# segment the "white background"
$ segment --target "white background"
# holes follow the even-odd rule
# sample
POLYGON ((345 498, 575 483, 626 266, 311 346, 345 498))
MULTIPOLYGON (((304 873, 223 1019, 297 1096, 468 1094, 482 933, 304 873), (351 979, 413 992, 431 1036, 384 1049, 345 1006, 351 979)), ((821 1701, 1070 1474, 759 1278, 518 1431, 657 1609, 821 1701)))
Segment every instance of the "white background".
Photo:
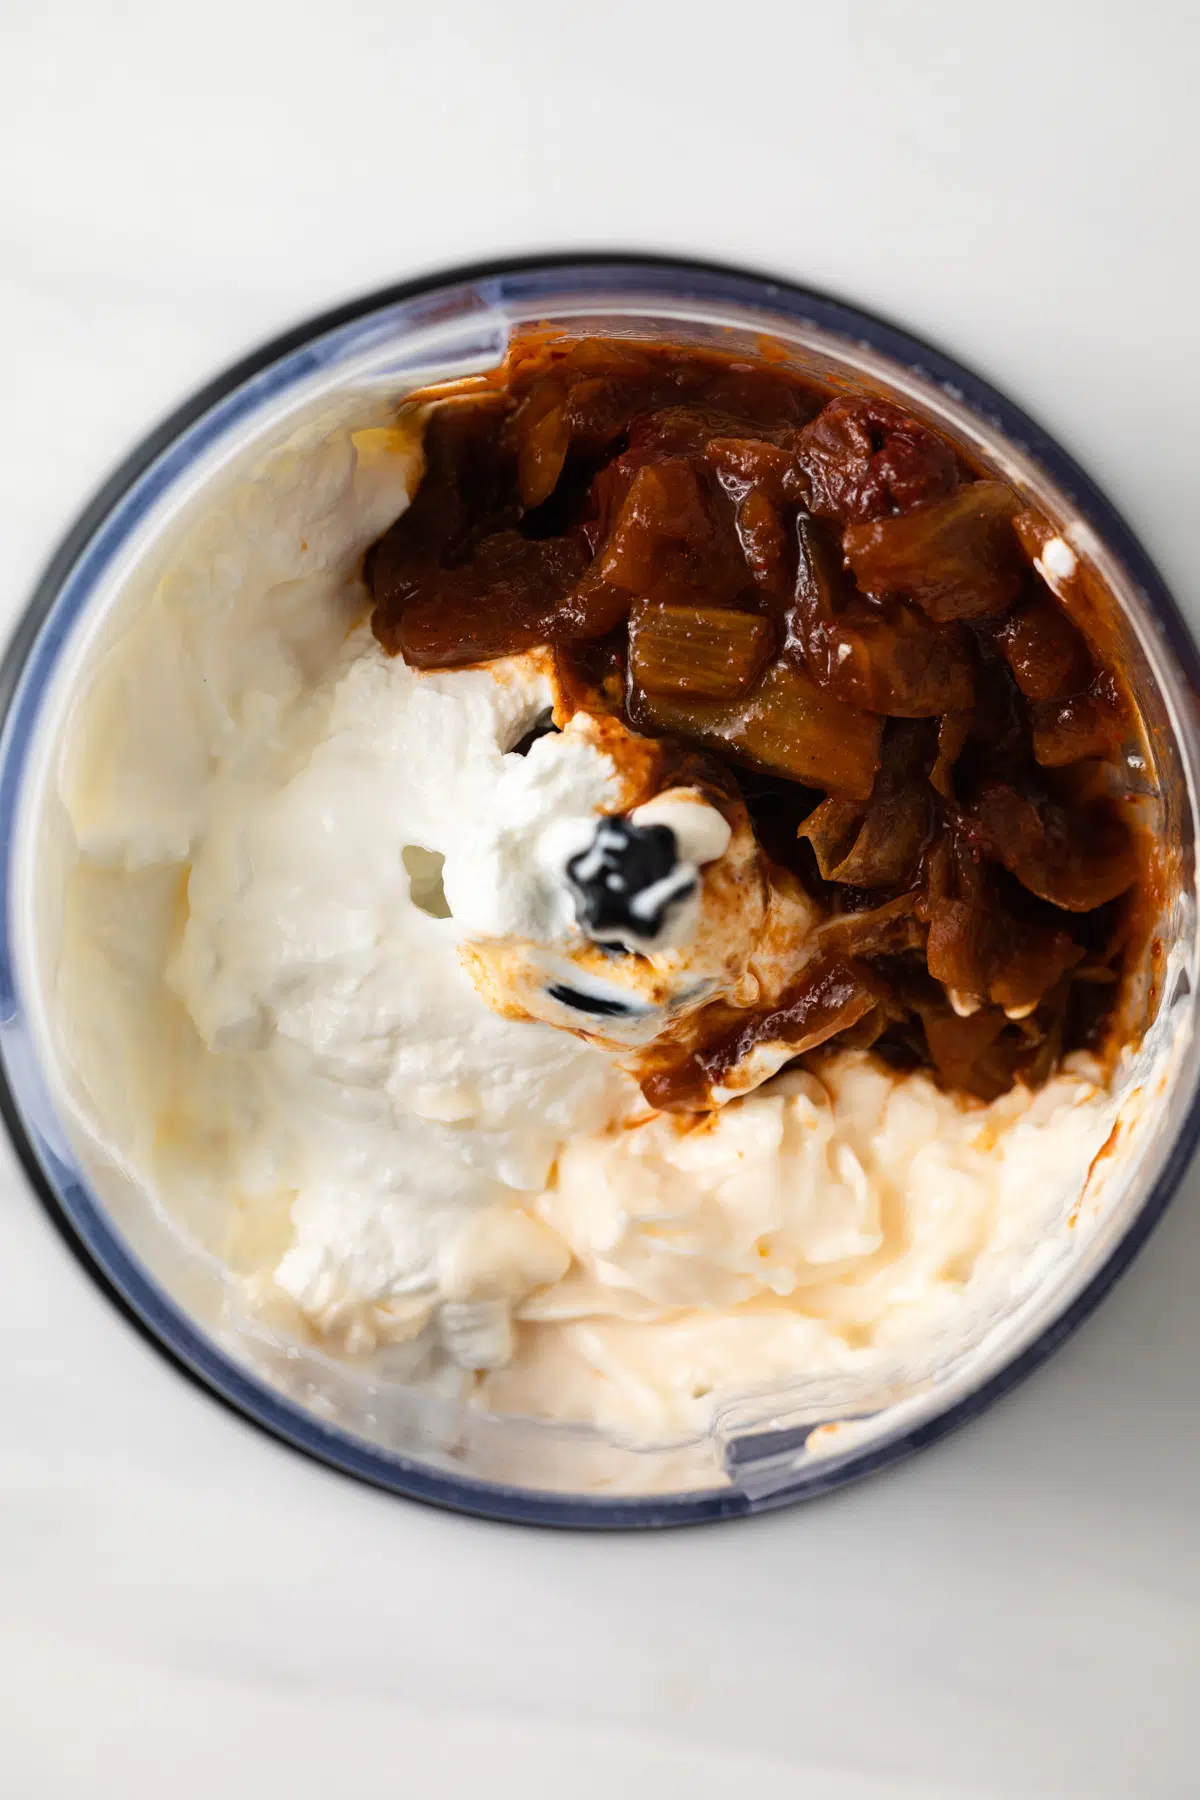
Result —
MULTIPOLYGON (((361 1489, 278 1448, 184 1383, 121 1323, 62 1249, 7 1156, 0 1171, 0 1790, 17 1800, 402 1793, 420 1800, 770 1796, 822 1800, 1191 1800, 1200 1790, 1195 1718, 1200 1667, 1200 1192, 1194 1176, 1141 1260, 1096 1320, 1023 1390, 974 1427, 900 1471, 799 1512, 656 1538, 569 1538, 460 1521, 361 1489)), ((723 4, 559 1, 259 0, 0 0, 0 611, 7 627, 57 534, 114 460, 185 393, 264 336, 364 288, 488 253, 615 245, 740 260, 841 291, 942 342, 1042 417, 1122 504, 1195 618, 1197 607, 1198 18, 1190 0, 723 4)))

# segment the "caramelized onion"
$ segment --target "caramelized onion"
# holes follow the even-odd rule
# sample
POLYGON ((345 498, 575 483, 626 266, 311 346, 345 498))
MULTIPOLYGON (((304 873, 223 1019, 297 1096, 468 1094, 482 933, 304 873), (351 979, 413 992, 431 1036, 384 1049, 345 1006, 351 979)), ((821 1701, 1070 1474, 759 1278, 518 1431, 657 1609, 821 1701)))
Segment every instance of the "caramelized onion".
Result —
POLYGON ((386 650, 401 653, 410 665, 420 668, 451 668, 495 659, 549 640, 554 634, 558 610, 586 566, 586 549, 578 539, 529 540, 510 530, 486 537, 469 560, 453 569, 425 568, 414 577, 411 594, 402 607, 375 614, 375 632, 386 650))
POLYGON ((927 728, 899 720, 887 728, 882 762, 864 818, 849 849, 831 871, 830 879, 855 888, 871 889, 902 885, 915 877, 918 861, 928 841, 933 823, 933 794, 926 776, 923 755, 923 741, 927 728))
POLYGON ((1088 692, 1070 698, 1036 703, 1032 709, 1033 747, 1036 761, 1044 767, 1062 767, 1088 759, 1109 757, 1118 749, 1125 735, 1126 725, 1121 705, 1112 683, 1101 676, 1088 692))
POLYGON ((1023 794, 1004 782, 991 780, 982 785, 970 809, 982 845, 1031 892, 1068 912, 1088 912, 1126 892, 1136 878, 1137 866, 1131 833, 1102 800, 1085 807, 1067 808, 1047 796, 1023 794))
POLYGON ((941 1081, 948 1087, 971 1093, 986 1101, 994 1100, 1011 1086, 1021 1048, 1002 1010, 985 1007, 964 1018, 950 1010, 924 1008, 921 1014, 930 1055, 941 1081), (998 1042, 1007 1031, 1009 1041, 1006 1046, 998 1042))
POLYGON ((747 697, 732 703, 678 699, 631 689, 630 712, 635 723, 654 731, 682 735, 719 750, 752 767, 851 798, 869 799, 879 765, 883 719, 850 707, 821 692, 810 677, 785 662, 775 661, 747 697))
POLYGON ((813 513, 846 524, 877 519, 935 499, 951 491, 957 480, 956 456, 942 438, 893 403, 871 396, 835 398, 797 435, 795 457, 806 478, 808 507, 813 513))
POLYGON ((842 539, 846 558, 861 591, 876 596, 909 595, 937 622, 977 618, 1004 611, 1017 598, 1026 578, 1026 567, 1011 523, 1019 507, 1016 498, 1006 486, 989 480, 961 486, 952 494, 896 517, 849 525, 842 539))
POLYGON ((633 681, 646 693, 692 695, 721 699, 737 698, 753 684, 773 646, 770 623, 758 614, 709 607, 668 605, 657 602, 638 602, 631 613, 629 639, 630 669, 633 681))
POLYGON ((742 1017, 718 1034, 704 1036, 701 1048, 668 1056, 642 1080, 643 1093, 650 1105, 667 1110, 694 1110, 711 1104, 712 1089, 727 1081, 758 1046, 785 1045, 795 1056, 807 1052, 862 1021, 877 1005, 880 988, 868 968, 842 956, 821 955, 813 959, 775 1005, 742 1017))
POLYGON ((1065 613, 1045 595, 1035 592, 1021 601, 1004 622, 997 639, 1023 695, 1034 701, 1048 700, 1066 690, 1076 691, 1087 683, 1091 669, 1085 641, 1065 613))
POLYGON ((834 880, 834 870, 850 851, 865 817, 862 803, 831 796, 822 801, 801 823, 797 835, 811 844, 822 880, 834 880))
POLYGON ((1082 961, 1085 952, 1066 931, 1027 920, 1016 921, 993 894, 986 907, 948 898, 936 903, 930 921, 927 945, 928 972, 949 990, 1017 1012, 1033 1008, 1067 971, 1082 961))
POLYGON ((872 604, 858 595, 810 520, 800 517, 797 528, 798 547, 795 598, 786 620, 788 654, 803 662, 818 683, 849 704, 899 717, 922 718, 970 707, 974 685, 970 648, 958 626, 936 626, 904 599, 872 604))
POLYGON ((864 959, 899 956, 909 951, 922 949, 925 941, 925 928, 916 913, 916 894, 911 892, 898 896, 878 907, 835 915, 819 929, 822 949, 851 958, 864 959))

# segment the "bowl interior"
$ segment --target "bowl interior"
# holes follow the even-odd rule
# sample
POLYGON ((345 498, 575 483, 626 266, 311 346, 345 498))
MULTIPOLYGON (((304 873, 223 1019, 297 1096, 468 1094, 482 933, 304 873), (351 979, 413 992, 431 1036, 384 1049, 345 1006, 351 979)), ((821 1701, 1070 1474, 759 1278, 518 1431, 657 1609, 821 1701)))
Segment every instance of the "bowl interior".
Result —
POLYGON ((816 1491, 898 1453, 930 1428, 971 1410, 1074 1320, 1144 1235, 1176 1178, 1196 1124, 1196 741, 1187 666, 1195 651, 1134 540, 1071 462, 1003 401, 901 334, 822 299, 743 278, 675 268, 599 264, 494 274, 375 305, 273 358, 197 412, 103 514, 54 592, 10 706, 0 758, 0 805, 6 826, 3 1063, 17 1115, 50 1188, 96 1263, 151 1331, 187 1365, 263 1423, 327 1459, 396 1488, 507 1516, 619 1523, 738 1510, 816 1491), (533 324, 778 354, 833 386, 871 387, 938 423, 1049 518, 1119 606, 1119 651, 1146 723, 1143 805, 1168 852, 1167 894, 1140 992, 1145 1043, 1124 1076, 1120 1142, 1094 1174, 1074 1231, 1059 1230, 1018 1291, 990 1299, 953 1337, 867 1377, 807 1380, 728 1403, 701 1440, 635 1448, 590 1431, 482 1416, 428 1390, 272 1334, 238 1304, 223 1267, 196 1232, 165 1216, 126 1165, 99 1150, 94 1091, 63 1055, 54 1000, 73 845, 58 791, 67 725, 106 650, 146 609, 184 533, 222 506, 280 446, 317 446, 338 428, 378 424, 411 389, 496 365, 513 333, 533 324))

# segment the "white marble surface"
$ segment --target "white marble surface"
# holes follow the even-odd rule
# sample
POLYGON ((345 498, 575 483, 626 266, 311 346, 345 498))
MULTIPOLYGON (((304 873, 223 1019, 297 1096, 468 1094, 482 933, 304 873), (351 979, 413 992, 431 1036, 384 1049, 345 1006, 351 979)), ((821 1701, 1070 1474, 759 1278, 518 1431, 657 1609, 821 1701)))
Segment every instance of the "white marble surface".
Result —
MULTIPOLYGON (((1031 1383, 974 1427, 900 1471, 800 1512, 653 1540, 553 1537, 456 1520, 361 1489, 273 1445, 183 1382, 119 1321, 60 1246, 6 1154, 0 1174, 0 1791, 16 1800, 406 1793, 423 1800, 781 1795, 843 1800, 1188 1800, 1200 1791, 1192 1712, 1200 1668, 1200 1188, 1194 1175, 1152 1244, 1101 1314, 1031 1383)), ((11 621, 53 540, 105 469, 178 397, 266 334, 358 290, 447 262, 508 250, 625 245, 742 260, 829 285, 940 339, 1039 413, 1113 491, 1196 616, 1196 370, 1198 13, 1184 0, 1017 0, 1002 9, 931 0, 719 5, 377 0, 212 0, 191 10, 141 0, 6 0, 0 7, 0 606, 11 621)))

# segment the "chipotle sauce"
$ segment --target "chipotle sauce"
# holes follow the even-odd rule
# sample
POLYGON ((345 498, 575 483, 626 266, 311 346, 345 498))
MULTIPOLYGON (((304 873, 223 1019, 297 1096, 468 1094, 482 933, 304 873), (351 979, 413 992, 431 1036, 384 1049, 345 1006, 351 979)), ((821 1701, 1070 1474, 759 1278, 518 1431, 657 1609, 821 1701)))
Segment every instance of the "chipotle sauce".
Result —
POLYGON ((720 782, 736 779, 765 851, 803 881, 826 915, 813 962, 769 1010, 737 1014, 721 1002, 700 1011, 688 1034, 649 1053, 642 1085, 656 1106, 695 1106, 754 1042, 867 1044, 898 1066, 931 1066, 943 1083, 990 1100, 1017 1081, 1040 1084, 1070 1048, 1102 1049, 1112 1039, 1123 978, 1143 950, 1153 871, 1148 835, 1132 828, 1122 777, 1124 746, 1138 740, 1139 722, 1118 668, 1074 622, 1032 565, 1047 523, 927 424, 877 395, 836 395, 783 366, 680 346, 538 336, 517 345, 501 372, 433 399, 425 436, 426 472, 412 504, 369 555, 374 631, 384 649, 420 669, 458 668, 549 644, 574 704, 720 761, 720 782))

